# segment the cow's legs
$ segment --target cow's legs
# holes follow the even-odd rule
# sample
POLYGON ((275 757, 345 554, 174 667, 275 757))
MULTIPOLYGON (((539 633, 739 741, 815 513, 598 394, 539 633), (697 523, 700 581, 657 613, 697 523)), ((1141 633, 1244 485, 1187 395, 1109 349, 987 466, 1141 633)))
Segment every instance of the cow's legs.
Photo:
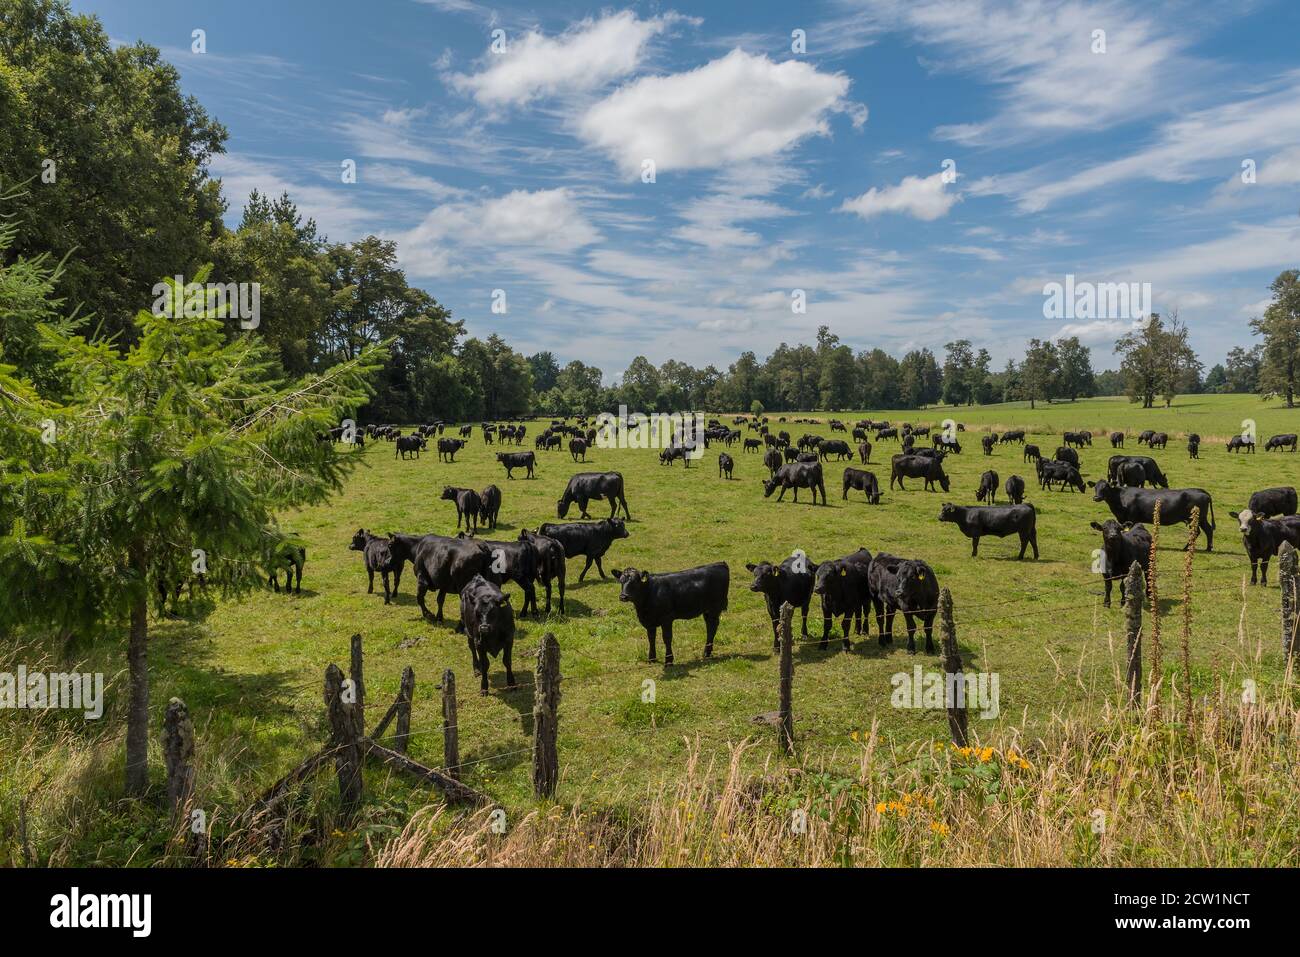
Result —
POLYGON ((443 611, 445 599, 447 592, 446 590, 440 589, 438 593, 437 606, 437 611, 436 620, 440 622, 444 620, 444 616, 443 611))
MULTIPOLYGON (((1033 550, 1035 562, 1039 559, 1039 551, 1037 543, 1036 528, 1030 533, 1029 542, 1033 550)), ((1022 547, 1022 558, 1023 556, 1023 545, 1022 547)))
POLYGON ((381 578, 383 586, 385 604, 390 604, 389 572, 385 570, 381 572, 381 578))
POLYGON ((672 648, 672 621, 670 620, 663 623, 661 627, 663 642, 665 650, 665 656, 664 661, 665 665, 672 665, 674 660, 672 648))
POLYGON ((594 560, 599 573, 601 578, 604 579, 607 577, 603 569, 602 561, 600 556, 596 556, 594 560))
POLYGON ((924 625, 926 644, 926 650, 927 654, 935 654, 936 650, 933 640, 933 624, 936 613, 933 611, 921 614, 924 625))
POLYGON ((713 651, 713 645, 720 619, 720 614, 715 613, 713 614, 706 614, 704 618, 706 629, 706 640, 704 650, 704 658, 712 657, 713 651))
POLYGON ((507 643, 504 648, 502 656, 507 679, 506 688, 515 688, 516 682, 512 668, 512 643, 507 643))
POLYGON ((591 556, 587 556, 585 565, 583 570, 580 574, 578 579, 579 583, 583 581, 593 562, 593 558, 591 556))
POLYGON ((368 579, 368 585, 367 594, 373 594, 374 588, 374 569, 367 567, 368 579))
POLYGON ((649 649, 649 654, 648 658, 649 662, 657 662, 656 643, 656 626, 652 625, 646 626, 649 649))
MULTIPOLYGON (((916 625, 913 614, 909 612, 904 612, 908 636, 908 640, 907 649, 910 654, 915 654, 917 650, 915 640, 916 625)), ((927 644, 927 652, 932 651, 931 647, 927 644)))
MULTIPOLYGON (((1111 600, 1113 579, 1106 577, 1104 579, 1104 598, 1103 603, 1104 607, 1111 607, 1111 600)), ((1120 579, 1121 597, 1121 603, 1125 601, 1124 594, 1124 588, 1123 579, 1120 579)))
POLYGON ((804 603, 801 607, 801 636, 806 638, 808 636, 807 621, 811 597, 809 601, 804 603))
POLYGON ((423 618, 428 621, 434 621, 434 617, 430 612, 427 606, 425 598, 428 590, 428 586, 423 581, 419 581, 417 588, 417 603, 421 610, 423 618))
POLYGON ((976 557, 978 553, 979 536, 972 536, 972 557, 976 557))
POLYGON ((885 644, 893 644, 893 631, 896 609, 890 605, 886 609, 884 618, 885 622, 884 626, 886 633, 885 644))

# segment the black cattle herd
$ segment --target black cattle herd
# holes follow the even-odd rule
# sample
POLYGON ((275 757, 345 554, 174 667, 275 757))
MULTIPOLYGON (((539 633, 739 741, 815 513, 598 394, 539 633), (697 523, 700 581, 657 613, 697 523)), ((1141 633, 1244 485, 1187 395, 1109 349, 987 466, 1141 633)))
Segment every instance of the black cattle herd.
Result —
MULTIPOLYGON (((565 609, 566 562, 586 559, 577 581, 583 581, 593 565, 604 580, 603 559, 617 540, 629 538, 630 513, 621 472, 573 474, 557 502, 557 518, 565 519, 576 504, 581 521, 543 523, 510 542, 478 538, 479 529, 496 529, 503 496, 497 485, 478 490, 447 485, 440 497, 455 504, 458 535, 356 532, 350 547, 362 553, 371 593, 378 572, 387 605, 396 593, 407 562, 415 569, 418 605, 427 621, 440 622, 447 594, 459 595, 460 620, 455 629, 466 634, 481 692, 488 693, 488 657, 502 657, 508 687, 515 686, 511 658, 516 614, 503 586, 513 582, 523 593, 520 614, 550 614, 554 587, 561 614, 565 609), (593 520, 587 506, 598 499, 609 503, 609 517, 593 520), (429 592, 437 593, 436 614, 425 603, 429 592), (545 589, 545 610, 538 605, 537 585, 545 589)), ((915 653, 918 626, 924 629, 926 653, 934 653, 933 626, 940 591, 936 575, 926 561, 863 550, 817 563, 800 551, 778 563, 749 563, 750 591, 763 595, 777 648, 779 608, 787 601, 801 613, 801 635, 808 638, 807 615, 814 595, 821 601, 821 648, 826 648, 839 621, 846 650, 853 635, 868 635, 869 614, 874 613, 880 646, 892 645, 895 615, 905 617, 909 653, 915 653)), ((1157 505, 1161 525, 1189 523, 1195 508, 1210 552, 1215 528, 1212 496, 1201 488, 1174 489, 1153 457, 1116 452, 1108 460, 1105 478, 1084 482, 1078 450, 1093 446, 1091 431, 1066 432, 1050 460, 1018 430, 980 436, 984 455, 1012 442, 1023 446, 1023 463, 1033 463, 1040 491, 1093 490, 1093 501, 1106 504, 1114 518, 1090 524, 1101 535, 1106 606, 1110 606, 1113 581, 1119 581, 1123 600, 1124 576, 1135 560, 1147 568, 1157 505)), ((930 427, 863 419, 853 425, 831 418, 830 431, 851 433, 857 450, 844 441, 807 433, 796 440, 783 428, 773 433, 766 416, 736 416, 732 428, 708 419, 702 445, 740 446, 743 453, 762 452, 764 497, 807 490, 813 504, 827 504, 823 464, 833 457, 870 465, 874 442, 899 441, 902 450, 891 457, 889 490, 907 491, 904 480, 919 480, 926 491, 952 489, 943 465, 947 456, 962 454, 959 423, 931 435, 930 427)), ((706 632, 704 656, 709 658, 730 588, 730 567, 723 561, 682 570, 656 573, 631 567, 610 569, 647 636, 649 661, 657 662, 656 634, 662 634, 665 664, 673 664, 673 622, 703 618, 706 632)), ((971 540, 974 559, 982 537, 1019 536, 1019 560, 1030 548, 1038 560, 1037 509, 1025 500, 1026 479, 1012 474, 1003 484, 994 469, 982 473, 973 505, 942 504, 938 517, 971 540), (1000 489, 1010 504, 996 504, 1000 489)), ((1256 491, 1245 510, 1229 513, 1238 522, 1255 581, 1267 582, 1268 562, 1284 541, 1300 547, 1296 488, 1286 486, 1256 491)), ((434 437, 440 461, 451 463, 472 438, 474 426, 438 422, 405 434, 395 426, 375 425, 354 432, 355 444, 381 439, 395 443, 395 458, 417 458, 434 437), (442 437, 449 427, 458 437, 442 437)), ((567 449, 576 464, 597 444, 597 430, 582 416, 573 424, 557 418, 535 438, 535 451, 505 451, 495 454, 510 481, 517 469, 534 479, 538 452, 567 449)), ((850 465, 843 468, 842 499, 859 490, 871 506, 882 502, 876 473, 850 465)), ((524 423, 483 423, 479 427, 484 443, 520 446, 527 431, 524 423)), ((659 453, 660 463, 670 467, 679 457, 688 468, 697 446, 678 437, 659 453)), ((1144 430, 1135 440, 1151 449, 1167 449, 1168 434, 1144 430)), ((718 452, 718 477, 731 481, 739 465, 730 453, 718 452)), ((1264 449, 1297 451, 1296 434, 1270 437, 1264 449)), ((1227 451, 1254 453, 1254 441, 1235 435, 1227 451)), ((1187 437, 1188 457, 1199 458, 1200 435, 1187 437)), ((344 429, 319 434, 320 441, 347 441, 344 429)), ((1109 433, 1112 450, 1125 448, 1125 434, 1109 433)))

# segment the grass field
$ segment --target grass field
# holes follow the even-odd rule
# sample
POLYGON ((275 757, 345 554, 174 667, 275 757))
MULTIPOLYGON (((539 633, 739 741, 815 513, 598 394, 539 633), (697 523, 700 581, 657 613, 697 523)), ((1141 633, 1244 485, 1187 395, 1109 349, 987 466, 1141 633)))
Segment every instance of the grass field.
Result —
MULTIPOLYGON (((1218 530, 1213 553, 1197 550, 1193 570, 1192 687, 1204 697, 1254 678, 1265 697, 1283 681, 1276 579, 1266 588, 1242 587, 1249 568, 1229 510, 1241 509, 1252 490, 1300 481, 1300 455, 1229 455, 1221 442, 1253 417, 1261 437, 1300 430, 1300 413, 1244 396, 1188 396, 1169 409, 1142 410, 1122 399, 1093 399, 1029 409, 1026 405, 837 414, 935 424, 950 416, 965 424, 964 454, 947 459, 951 494, 887 490, 892 441, 877 443, 870 466, 885 489, 881 506, 839 497, 840 464, 826 464, 830 507, 762 498, 762 456, 732 448, 737 480, 718 478, 716 445, 689 469, 659 466, 654 450, 596 450, 577 466, 566 452, 538 453, 537 478, 508 481, 478 431, 454 464, 439 463, 432 450, 417 461, 396 461, 391 443, 372 443, 344 495, 281 520, 309 543, 301 596, 262 593, 238 602, 182 602, 183 619, 157 622, 151 648, 153 708, 158 717, 173 694, 187 701, 198 730, 199 802, 237 807, 323 742, 321 672, 330 661, 346 665, 349 635, 364 634, 370 724, 388 707, 407 664, 417 673, 411 754, 431 767, 442 764, 440 703, 434 684, 451 667, 461 688, 460 743, 466 778, 515 813, 532 808, 528 759, 533 694, 530 653, 544 632, 553 630, 563 648, 558 801, 631 809, 658 783, 678 781, 691 753, 721 753, 747 737, 757 741, 737 758, 742 771, 759 772, 781 761, 773 730, 751 720, 776 706, 777 662, 763 602, 749 591, 745 562, 779 560, 800 548, 817 561, 864 547, 927 560, 954 597, 959 639, 966 668, 1000 675, 1000 716, 971 722, 979 740, 1033 742, 1064 719, 1087 721, 1115 696, 1122 657, 1122 609, 1101 607, 1101 580, 1091 569, 1100 538, 1088 525, 1110 515, 1089 493, 1040 493, 1018 445, 999 447, 989 459, 979 449, 978 432, 1024 426, 1047 453, 1062 429, 1090 428, 1099 438, 1080 454, 1086 479, 1101 476, 1112 449, 1101 433, 1119 428, 1133 436, 1144 427, 1170 432, 1169 450, 1155 453, 1174 487, 1202 487, 1212 493, 1218 530), (668 571, 724 559, 731 567, 730 601, 711 660, 702 659, 703 623, 678 623, 675 666, 648 663, 645 635, 612 581, 575 582, 582 560, 569 562, 568 615, 519 620, 514 656, 520 687, 506 691, 500 663, 492 661, 490 697, 477 696, 465 639, 453 631, 458 602, 449 595, 446 624, 422 621, 409 569, 393 606, 367 592, 361 556, 347 547, 355 530, 455 533, 455 508, 438 498, 444 485, 503 488, 500 539, 555 519, 555 503, 569 476, 584 469, 622 471, 632 514, 629 539, 614 543, 604 566, 668 571), (1024 476, 1036 509, 1041 560, 1017 562, 1015 539, 984 539, 978 559, 955 527, 936 522, 941 501, 972 504, 979 476, 986 468, 1024 476), (1193 430, 1203 435, 1200 461, 1189 461, 1180 437, 1193 430), (641 701, 646 679, 656 682, 654 704, 641 701)), ((149 814, 115 802, 126 681, 119 649, 99 646, 82 652, 111 677, 107 719, 88 732, 42 717, 29 733, 75 746, 79 736, 97 736, 75 764, 34 746, 8 779, 8 801, 46 774, 67 785, 44 809, 51 823, 38 838, 58 863, 141 863, 159 851, 149 814)), ((796 645, 795 718, 800 751, 830 773, 851 773, 862 759, 859 741, 869 728, 882 746, 902 748, 947 738, 942 711, 890 707, 891 676, 939 659, 879 646, 873 633, 848 651, 796 645)), ((1160 559, 1165 673, 1177 681, 1185 527, 1162 529, 1160 559)), ((366 782, 379 806, 375 825, 388 837, 429 795, 376 773, 366 782)), ((830 434, 827 426, 778 425, 773 413, 771 427, 830 434)), ((821 634, 814 601, 810 631, 821 634)), ((531 422, 525 449, 541 426, 531 422)))

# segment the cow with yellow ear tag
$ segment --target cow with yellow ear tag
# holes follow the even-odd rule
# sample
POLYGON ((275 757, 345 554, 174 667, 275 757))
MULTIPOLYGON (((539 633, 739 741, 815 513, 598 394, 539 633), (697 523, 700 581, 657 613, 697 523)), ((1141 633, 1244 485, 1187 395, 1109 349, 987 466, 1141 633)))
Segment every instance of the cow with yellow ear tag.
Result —
POLYGON ((778 565, 767 562, 749 563, 744 567, 754 575, 749 587, 751 591, 763 594, 773 633, 773 650, 779 650, 779 618, 781 605, 787 602, 801 611, 801 636, 808 638, 807 619, 818 565, 810 560, 801 550, 797 552, 778 565))
POLYGON ((512 651, 515 626, 514 615, 510 600, 497 586, 477 573, 460 592, 460 606, 461 620, 456 630, 466 634, 475 674, 481 678, 480 694, 487 695, 489 687, 488 676, 489 657, 501 656, 506 672, 506 688, 513 688, 516 684, 512 669, 512 651))
POLYGON ((894 616, 899 611, 905 616, 908 632, 908 652, 916 653, 915 633, 917 620, 924 624, 927 654, 936 653, 933 637, 933 622, 937 612, 940 587, 934 572, 926 562, 918 559, 906 559, 883 553, 875 556, 870 566, 870 578, 873 603, 882 645, 891 644, 894 616))
POLYGON ((870 598, 869 569, 872 556, 867 549, 863 548, 851 554, 832 561, 823 562, 816 570, 814 592, 821 597, 823 620, 823 634, 818 648, 827 649, 835 618, 842 618, 844 651, 851 649, 850 620, 857 635, 869 635, 869 607, 870 598))

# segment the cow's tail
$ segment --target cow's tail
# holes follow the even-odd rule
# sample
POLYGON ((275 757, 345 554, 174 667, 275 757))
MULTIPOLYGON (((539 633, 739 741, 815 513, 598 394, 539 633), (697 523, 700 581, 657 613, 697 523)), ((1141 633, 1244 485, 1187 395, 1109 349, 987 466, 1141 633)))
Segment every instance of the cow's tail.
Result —
POLYGON ((1216 527, 1216 522, 1214 516, 1213 501, 1212 496, 1207 496, 1209 499, 1208 508, 1207 510, 1209 514, 1209 523, 1208 527, 1213 531, 1216 527))

